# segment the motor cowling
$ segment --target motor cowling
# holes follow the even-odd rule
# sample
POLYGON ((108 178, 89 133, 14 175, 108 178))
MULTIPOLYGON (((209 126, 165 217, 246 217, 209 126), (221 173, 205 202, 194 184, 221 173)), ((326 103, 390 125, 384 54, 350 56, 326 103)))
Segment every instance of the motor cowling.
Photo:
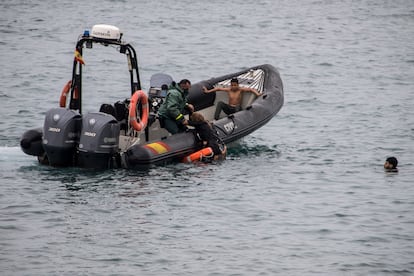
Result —
POLYGON ((111 115, 99 112, 91 113, 84 116, 82 122, 82 128, 78 148, 78 166, 85 168, 90 168, 103 169, 115 167, 117 163, 116 157, 118 157, 119 145, 120 125, 118 121, 111 115))
POLYGON ((69 166, 74 165, 76 148, 79 138, 79 134, 82 122, 80 114, 76 111, 63 108, 53 108, 46 113, 43 129, 43 135, 42 144, 48 159, 49 164, 53 166, 69 166))

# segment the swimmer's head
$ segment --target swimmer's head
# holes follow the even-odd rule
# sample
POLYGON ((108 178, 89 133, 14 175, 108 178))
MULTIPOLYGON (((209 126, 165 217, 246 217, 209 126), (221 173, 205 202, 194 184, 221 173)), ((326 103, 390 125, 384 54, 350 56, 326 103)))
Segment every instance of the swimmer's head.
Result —
POLYGON ((388 157, 385 162, 384 167, 384 168, 388 170, 392 169, 396 169, 398 164, 398 160, 394 157, 388 157))

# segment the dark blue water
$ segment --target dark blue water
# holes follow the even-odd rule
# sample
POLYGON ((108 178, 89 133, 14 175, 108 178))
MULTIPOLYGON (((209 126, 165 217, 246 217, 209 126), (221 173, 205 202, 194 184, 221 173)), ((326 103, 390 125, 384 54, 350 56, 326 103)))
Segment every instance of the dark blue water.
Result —
MULTIPOLYGON (((0 113, 0 271, 5 275, 413 275, 414 269, 414 1, 341 1, 209 1, 17 1, 5 0, 0 3, 0 113), (25 130, 43 125, 45 111, 58 105, 60 91, 70 77, 75 41, 84 29, 99 23, 117 25, 124 33, 124 38, 137 48, 143 88, 148 88, 150 75, 159 72, 170 73, 175 79, 188 78, 194 82, 264 63, 271 63, 279 69, 285 86, 285 106, 272 121, 234 146, 225 162, 205 165, 176 164, 143 172, 120 170, 94 172, 78 169, 59 169, 40 166, 35 159, 22 153, 18 145, 20 137, 25 130), (386 157, 395 155, 400 162, 398 173, 385 173, 382 167, 386 157)), ((85 70, 90 76, 88 107, 93 111, 103 101, 113 102, 128 96, 125 62, 110 48, 86 56, 85 70)))

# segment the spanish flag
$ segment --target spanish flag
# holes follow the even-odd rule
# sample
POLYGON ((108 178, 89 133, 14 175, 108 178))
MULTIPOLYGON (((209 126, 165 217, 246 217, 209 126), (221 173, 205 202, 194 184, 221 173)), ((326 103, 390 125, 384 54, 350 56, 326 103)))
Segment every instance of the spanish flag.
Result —
POLYGON ((75 56, 75 60, 81 64, 83 64, 84 66, 85 63, 82 57, 82 56, 78 50, 79 49, 76 49, 74 55, 75 56))

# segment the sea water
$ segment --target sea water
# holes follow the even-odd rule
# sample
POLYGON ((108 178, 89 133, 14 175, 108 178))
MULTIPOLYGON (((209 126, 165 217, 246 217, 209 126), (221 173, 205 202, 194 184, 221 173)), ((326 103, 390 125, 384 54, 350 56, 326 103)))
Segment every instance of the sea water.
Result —
MULTIPOLYGON (((385 1, 287 1, 283 0, 231 1, 134 1, 130 0, 82 1, 25 1, 3 0, 0 4, 0 100, 0 270, 2 275, 413 275, 414 268, 414 2, 409 0, 385 1), (187 78, 194 82, 238 71, 251 66, 268 63, 279 69, 284 85, 285 103, 281 111, 267 124, 232 147, 226 161, 212 164, 174 164, 145 171, 115 170, 97 172, 73 168, 52 168, 39 165, 35 158, 26 155, 19 149, 19 139, 28 128, 41 127, 47 110, 57 106, 61 89, 71 77, 73 54, 77 37, 95 24, 117 25, 123 33, 123 39, 136 47, 143 88, 148 89, 150 76, 155 73, 168 73, 176 80, 187 78), (385 173, 382 166, 387 156, 396 156, 399 161, 399 173, 385 173)), ((102 47, 96 51, 85 51, 85 102, 87 110, 95 111, 102 102, 112 103, 129 97, 126 60, 113 49, 102 47)))

